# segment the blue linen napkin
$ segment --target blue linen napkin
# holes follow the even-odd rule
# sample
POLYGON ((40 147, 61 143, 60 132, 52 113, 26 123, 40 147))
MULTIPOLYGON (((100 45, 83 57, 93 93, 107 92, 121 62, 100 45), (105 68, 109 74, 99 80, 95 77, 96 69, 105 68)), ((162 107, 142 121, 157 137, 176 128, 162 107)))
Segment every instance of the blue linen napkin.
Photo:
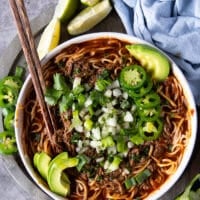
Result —
POLYGON ((121 19, 128 34, 133 35, 140 38, 145 40, 153 44, 166 52, 177 64, 181 68, 187 79, 189 83, 195 98, 197 104, 200 104, 200 0, 112 0, 115 9, 121 19))

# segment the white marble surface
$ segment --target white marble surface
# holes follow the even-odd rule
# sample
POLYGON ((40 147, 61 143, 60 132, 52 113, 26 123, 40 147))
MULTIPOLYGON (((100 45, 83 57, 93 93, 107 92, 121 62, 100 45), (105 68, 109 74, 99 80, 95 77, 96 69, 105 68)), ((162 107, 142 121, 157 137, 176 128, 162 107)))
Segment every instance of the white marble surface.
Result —
MULTIPOLYGON (((1 156, 0 157, 0 200, 14 200, 12 199, 21 200, 34 200, 37 198, 31 196, 26 192, 20 186, 16 184, 15 180, 11 177, 6 169, 1 156)), ((16 29, 10 8, 9 7, 9 1, 7 0, 0 0, 0 57, 7 48, 11 42, 16 36, 16 29)), ((57 0, 25 0, 26 5, 29 18, 32 20, 42 13, 43 12, 48 12, 47 8, 50 6, 55 6, 57 0)))

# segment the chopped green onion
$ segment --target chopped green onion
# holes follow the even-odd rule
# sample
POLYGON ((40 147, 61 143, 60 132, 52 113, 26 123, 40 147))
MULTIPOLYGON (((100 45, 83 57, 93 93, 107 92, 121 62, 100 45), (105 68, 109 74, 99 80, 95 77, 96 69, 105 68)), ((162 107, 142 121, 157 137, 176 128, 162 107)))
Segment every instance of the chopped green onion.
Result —
POLYGON ((81 171, 85 164, 89 163, 90 160, 88 156, 87 158, 87 156, 83 154, 79 154, 78 156, 77 154, 77 158, 79 159, 78 165, 76 167, 79 172, 81 171))
POLYGON ((143 183, 150 175, 151 177, 151 171, 148 169, 146 169, 144 170, 135 176, 136 182, 139 184, 143 183))
POLYGON ((79 113, 78 110, 75 110, 74 112, 73 110, 72 117, 73 115, 72 120, 72 128, 76 128, 74 129, 78 132, 82 132, 83 131, 82 122, 79 117, 79 113))
POLYGON ((72 90, 73 95, 77 98, 79 94, 80 94, 84 91, 84 87, 81 85, 79 85, 72 90))
POLYGON ((112 163, 108 166, 107 172, 111 172, 117 170, 118 169, 120 164, 122 160, 119 156, 114 156, 112 163))
POLYGON ((90 131, 92 129, 93 125, 93 121, 89 118, 85 120, 84 125, 85 129, 88 131, 90 131))
POLYGON ((190 182, 185 189, 183 193, 176 197, 175 200, 196 200, 200 199, 200 187, 197 188, 195 191, 193 188, 197 182, 198 187, 200 182, 200 173, 197 174, 197 175, 193 177, 193 178, 190 182))
POLYGON ((98 127, 96 127, 91 130, 92 134, 92 138, 95 140, 100 140, 101 139, 101 135, 100 128, 98 127))
POLYGON ((127 190, 128 189, 129 189, 134 186, 138 184, 137 183, 134 177, 133 177, 126 179, 124 183, 127 190))
POLYGON ((81 84, 81 78, 79 77, 75 77, 73 83, 73 90, 78 86, 81 84))
POLYGON ((71 137, 71 143, 77 143, 81 138, 80 134, 76 132, 73 132, 73 133, 71 137))
POLYGON ((126 143, 125 138, 121 137, 117 140, 117 150, 119 153, 123 153, 127 151, 127 147, 126 143))
POLYGON ((130 139, 131 142, 137 145, 143 144, 144 143, 144 139, 138 134, 131 136, 130 139))
POLYGON ((92 106, 91 104, 88 108, 88 111, 91 116, 95 115, 94 114, 94 111, 92 106))
POLYGON ((77 98, 78 104, 79 106, 83 107, 86 100, 86 96, 83 94, 79 94, 77 98))
POLYGON ((113 136, 109 136, 109 135, 105 137, 101 140, 101 142, 103 147, 105 148, 115 146, 115 143, 112 137, 113 136))

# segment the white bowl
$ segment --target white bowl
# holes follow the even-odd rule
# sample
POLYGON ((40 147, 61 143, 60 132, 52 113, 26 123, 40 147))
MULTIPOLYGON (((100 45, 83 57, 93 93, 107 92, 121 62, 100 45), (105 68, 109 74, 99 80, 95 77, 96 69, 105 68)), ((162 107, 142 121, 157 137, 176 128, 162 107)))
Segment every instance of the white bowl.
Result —
MULTIPOLYGON (((171 63, 173 73, 181 84, 184 89, 184 93, 189 103, 190 109, 194 111, 191 117, 191 136, 188 144, 186 148, 180 164, 176 172, 168 178, 165 182, 161 187, 150 194, 146 199, 151 200, 155 200, 159 198, 167 192, 173 186, 183 173, 191 157, 195 143, 197 130, 197 114, 195 102, 189 86, 183 74, 174 62, 168 57, 171 63)), ((22 134, 23 123, 22 118, 23 120, 23 111, 20 109, 23 104, 25 100, 26 94, 32 84, 30 74, 24 84, 21 91, 18 99, 16 112, 15 119, 15 129, 17 144, 20 156, 25 167, 28 172, 38 186, 45 192, 54 199, 60 199, 58 200, 64 199, 49 190, 47 186, 42 182, 40 177, 36 173, 28 156, 25 152, 23 148, 23 143, 21 134, 22 134)), ((67 47, 74 43, 79 43, 90 40, 104 37, 109 38, 109 37, 118 39, 123 41, 127 41, 130 43, 144 43, 152 46, 152 45, 144 41, 134 37, 119 33, 102 32, 100 33, 95 33, 83 35, 72 39, 67 41, 60 45, 48 54, 42 61, 42 65, 43 65, 62 50, 67 47)))

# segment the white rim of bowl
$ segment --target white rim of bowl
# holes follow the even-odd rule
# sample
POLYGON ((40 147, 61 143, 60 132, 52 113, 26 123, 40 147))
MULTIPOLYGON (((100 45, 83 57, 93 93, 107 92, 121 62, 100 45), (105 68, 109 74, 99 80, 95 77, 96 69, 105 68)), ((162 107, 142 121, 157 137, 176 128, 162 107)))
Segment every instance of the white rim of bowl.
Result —
MULTIPOLYGON (((191 126, 191 135, 194 136, 190 138, 189 143, 186 148, 180 164, 175 174, 168 177, 164 184, 160 186, 160 188, 152 192, 145 200, 155 200, 159 198, 165 194, 168 190, 174 186, 185 170, 190 160, 195 144, 197 132, 197 113, 195 101, 192 93, 188 83, 185 77, 182 72, 172 59, 168 55, 158 48, 151 44, 141 39, 123 33, 107 32, 100 32, 98 33, 91 33, 75 37, 61 44, 54 49, 50 52, 42 59, 41 64, 43 65, 60 52, 65 48, 73 44, 81 43, 85 41, 102 38, 114 38, 131 43, 137 43, 146 44, 153 47, 157 49, 168 58, 172 66, 173 73, 176 75, 178 74, 178 78, 179 82, 183 84, 184 92, 190 106, 193 111, 192 121, 191 126)), ((61 200, 66 199, 52 192, 38 180, 38 177, 27 155, 24 154, 21 142, 21 134, 20 136, 17 123, 19 108, 21 104, 21 100, 24 100, 23 95, 27 88, 27 84, 31 84, 31 77, 29 74, 24 83, 19 95, 16 108, 15 122, 15 126, 16 140, 20 156, 25 167, 29 174, 38 186, 46 193, 52 198, 61 200)))

